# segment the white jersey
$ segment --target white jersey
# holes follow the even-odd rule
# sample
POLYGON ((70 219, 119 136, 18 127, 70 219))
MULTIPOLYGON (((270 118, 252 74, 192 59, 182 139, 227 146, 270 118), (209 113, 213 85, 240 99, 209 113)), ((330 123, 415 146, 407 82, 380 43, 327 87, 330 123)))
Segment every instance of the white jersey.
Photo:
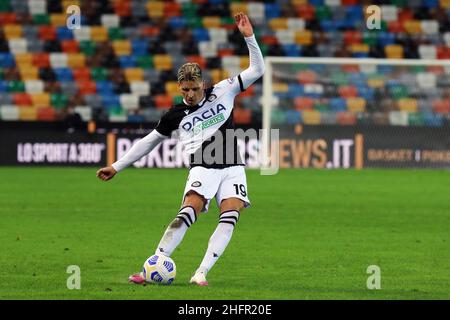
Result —
POLYGON ((197 106, 189 106, 183 102, 170 108, 162 117, 154 131, 135 144, 123 158, 112 165, 118 172, 149 152, 161 141, 176 132, 179 140, 183 145, 185 150, 190 156, 190 166, 202 166, 208 168, 223 168, 238 165, 245 165, 241 159, 237 145, 237 140, 233 137, 232 141, 227 141, 226 129, 234 129, 232 114, 235 96, 246 89, 264 73, 264 59, 254 36, 245 38, 250 54, 250 66, 237 76, 224 80, 206 90, 204 99, 197 106), (211 147, 211 143, 221 142, 221 148, 211 147), (223 140, 215 139, 219 133, 223 140), (206 149, 211 151, 213 152, 205 153, 206 149), (221 154, 218 157, 219 150, 221 154))
POLYGON ((199 165, 210 168, 221 168, 236 165, 244 165, 240 157, 236 139, 231 136, 231 140, 227 139, 227 134, 226 130, 234 130, 234 125, 232 117, 235 96, 243 90, 243 86, 241 76, 240 75, 227 80, 223 80, 213 87, 205 91, 205 97, 197 106, 188 106, 184 102, 173 107, 162 117, 155 130, 162 135, 169 136, 175 131, 184 149, 190 156, 190 167, 199 165))

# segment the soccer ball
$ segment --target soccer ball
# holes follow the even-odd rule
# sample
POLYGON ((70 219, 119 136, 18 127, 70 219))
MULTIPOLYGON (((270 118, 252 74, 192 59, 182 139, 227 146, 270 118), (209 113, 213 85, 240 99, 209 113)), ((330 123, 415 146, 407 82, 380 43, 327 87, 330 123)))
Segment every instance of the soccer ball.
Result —
POLYGON ((143 269, 142 273, 147 282, 151 283, 162 284, 166 284, 168 285, 172 283, 176 275, 176 266, 173 260, 169 257, 163 255, 159 255, 155 254, 148 258, 143 265, 143 269))

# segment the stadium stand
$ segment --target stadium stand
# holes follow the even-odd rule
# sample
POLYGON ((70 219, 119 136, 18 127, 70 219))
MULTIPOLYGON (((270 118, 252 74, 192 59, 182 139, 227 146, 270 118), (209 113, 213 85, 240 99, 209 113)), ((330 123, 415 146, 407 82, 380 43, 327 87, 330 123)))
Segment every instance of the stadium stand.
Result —
MULTIPOLYGON (((58 120, 70 108, 75 108, 84 121, 99 120, 139 122, 158 120, 162 112, 181 99, 177 92, 175 71, 186 61, 197 61, 204 69, 210 84, 233 75, 248 65, 247 50, 231 16, 239 10, 248 13, 255 27, 256 36, 264 55, 280 56, 430 59, 450 59, 450 0, 386 1, 324 0, 246 1, 200 0, 189 1, 105 0, 94 1, 57 0, 1 0, 0 5, 0 120, 58 120), (364 7, 370 4, 380 4, 383 18, 380 30, 367 30, 364 20, 364 7), (71 30, 66 27, 66 7, 77 4, 81 9, 82 29, 71 30)), ((275 94, 291 106, 288 114, 275 115, 276 121, 302 122, 308 124, 352 124, 372 119, 374 123, 439 125, 450 112, 450 70, 438 67, 415 68, 416 81, 412 83, 387 81, 378 75, 367 77, 359 70, 348 70, 344 67, 324 76, 323 70, 297 70, 297 83, 276 85, 275 94), (323 83, 324 77, 332 81, 323 83)), ((260 123, 261 119, 261 97, 262 85, 261 79, 244 94, 238 97, 235 119, 240 124, 260 123)))

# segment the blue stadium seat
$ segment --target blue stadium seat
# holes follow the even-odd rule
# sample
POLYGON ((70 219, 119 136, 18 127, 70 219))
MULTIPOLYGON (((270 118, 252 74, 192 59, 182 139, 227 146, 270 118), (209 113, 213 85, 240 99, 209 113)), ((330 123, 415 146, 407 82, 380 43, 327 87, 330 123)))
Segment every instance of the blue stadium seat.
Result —
POLYGON ((7 82, 3 80, 0 80, 0 92, 8 92, 8 88, 7 90, 8 87, 7 82))
POLYGON ((148 42, 144 40, 135 39, 134 41, 133 39, 131 43, 132 47, 132 51, 134 55, 136 55, 140 56, 148 54, 148 42))
POLYGON ((0 53, 0 67, 7 68, 11 68, 15 66, 15 61, 14 56, 10 53, 0 53))
POLYGON ((292 57, 296 57, 301 56, 301 46, 300 46, 296 44, 287 44, 282 46, 286 56, 292 57))
POLYGON ((358 95, 363 98, 367 100, 372 100, 374 97, 375 89, 367 86, 365 84, 359 85, 357 85, 358 95))
POLYGON ((96 90, 98 94, 102 95, 113 94, 114 92, 114 84, 110 81, 97 81, 96 84, 96 90))
POLYGON ((331 99, 330 100, 330 110, 333 111, 337 112, 340 111, 346 111, 347 109, 346 103, 345 99, 341 98, 333 98, 331 99))
POLYGON ((308 0, 309 4, 316 7, 317 6, 323 6, 324 4, 324 0, 309 0, 309 2, 308 0))
POLYGON ((207 29, 201 28, 195 28, 192 32, 194 39, 198 42, 205 41, 209 41, 210 39, 209 33, 207 29))
POLYGON ((187 22, 185 17, 171 17, 169 20, 169 24, 172 28, 176 29, 180 29, 186 27, 187 22))
POLYGON ((286 122, 288 124, 295 124, 302 123, 302 116, 300 111, 294 110, 288 110, 285 112, 286 122))
POLYGON ((69 68, 53 68, 54 72, 56 75, 57 80, 61 82, 69 81, 73 81, 73 74, 71 69, 69 68))
POLYGON ((136 67, 137 65, 137 60, 136 56, 132 55, 128 56, 120 56, 119 58, 120 66, 123 68, 129 68, 136 67))
POLYGON ((115 108, 118 106, 120 106, 120 100, 119 96, 112 93, 108 93, 100 95, 102 100, 103 107, 107 108, 108 109, 115 108))
POLYGON ((280 5, 277 3, 265 3, 265 15, 266 19, 269 19, 276 18, 281 16, 281 12, 280 5))
POLYGON ((70 40, 74 39, 72 30, 71 30, 66 27, 58 27, 56 31, 57 38, 59 41, 66 40, 70 40))
POLYGON ((439 0, 423 0, 422 5, 426 8, 435 8, 439 7, 439 0))
POLYGON ((395 34, 387 32, 381 32, 379 33, 378 34, 378 41, 379 45, 384 47, 384 46, 392 44, 396 43, 395 42, 395 34))
POLYGON ((142 115, 131 114, 129 115, 128 116, 127 121, 129 122, 136 123, 140 123, 145 121, 145 117, 142 115))
POLYGON ((443 115, 430 112, 425 112, 423 114, 422 113, 425 124, 428 126, 439 127, 443 125, 443 115))
POLYGON ((298 84, 289 84, 289 88, 288 93, 289 91, 290 96, 294 98, 298 96, 302 96, 304 93, 303 86, 298 84))

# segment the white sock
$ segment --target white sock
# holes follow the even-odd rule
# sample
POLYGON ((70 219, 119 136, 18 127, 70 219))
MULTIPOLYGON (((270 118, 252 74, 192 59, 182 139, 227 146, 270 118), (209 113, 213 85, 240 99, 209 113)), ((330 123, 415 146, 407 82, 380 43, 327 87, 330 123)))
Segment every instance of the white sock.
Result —
POLYGON ((154 254, 162 254, 166 256, 170 256, 176 248, 181 242, 186 232, 191 225, 197 220, 196 216, 195 211, 191 206, 187 206, 182 208, 175 219, 171 223, 166 230, 154 254))
POLYGON ((231 239, 235 225, 239 218, 239 212, 235 210, 226 211, 221 213, 218 226, 214 232, 209 240, 208 247, 205 255, 197 271, 207 273, 214 265, 219 258, 223 253, 228 244, 231 239))

